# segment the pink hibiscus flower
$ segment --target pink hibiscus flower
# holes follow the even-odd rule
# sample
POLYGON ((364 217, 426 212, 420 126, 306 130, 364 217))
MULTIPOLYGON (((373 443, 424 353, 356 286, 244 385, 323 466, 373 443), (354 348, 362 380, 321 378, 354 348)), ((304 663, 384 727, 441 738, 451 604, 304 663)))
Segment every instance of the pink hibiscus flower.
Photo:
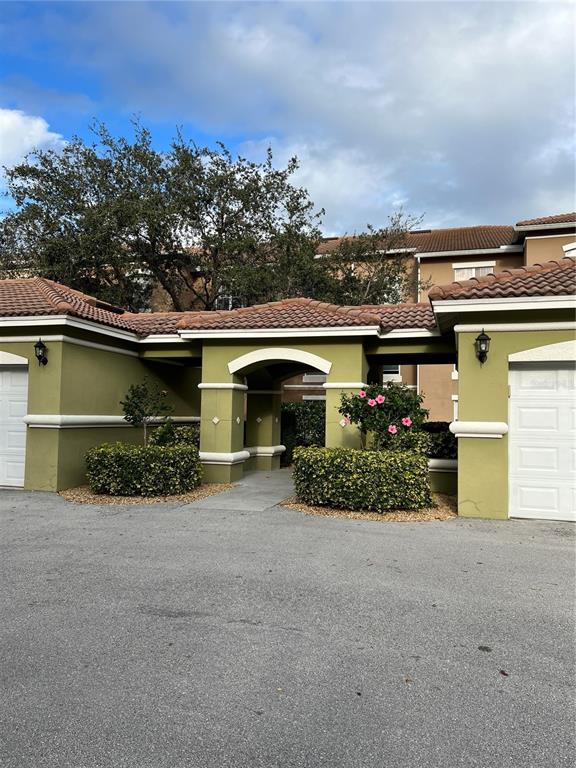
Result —
POLYGON ((360 398, 365 398, 367 393, 363 390, 360 390, 359 395, 360 398))
POLYGON ((397 433, 397 427, 393 424, 391 425, 389 425, 388 430, 389 433, 393 435, 397 433))
POLYGON ((368 405, 372 407, 376 406, 376 400, 374 399, 369 399, 368 401, 368 405))
POLYGON ((412 425, 412 421, 410 417, 406 417, 402 418, 402 423, 405 427, 409 427, 412 425))
POLYGON ((380 394, 376 397, 376 401, 379 405, 380 404, 384 403, 386 398, 382 395, 380 394))

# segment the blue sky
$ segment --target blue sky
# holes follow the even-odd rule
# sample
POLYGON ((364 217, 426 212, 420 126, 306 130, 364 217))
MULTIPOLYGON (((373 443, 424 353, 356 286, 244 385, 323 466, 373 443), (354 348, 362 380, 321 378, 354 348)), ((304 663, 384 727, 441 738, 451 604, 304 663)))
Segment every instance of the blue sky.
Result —
POLYGON ((0 3, 0 164, 13 164, 34 146, 58 147, 75 133, 87 137, 92 118, 104 120, 115 133, 130 133, 130 117, 136 113, 151 129, 158 147, 166 147, 177 125, 202 145, 222 140, 232 149, 258 159, 270 143, 280 164, 295 152, 302 162, 297 181, 308 188, 317 206, 326 208, 325 233, 354 232, 369 223, 380 225, 400 206, 430 226, 502 223, 574 209, 575 101, 574 4, 550 2, 461 2, 277 2, 273 3, 221 2, 13 2, 0 3))

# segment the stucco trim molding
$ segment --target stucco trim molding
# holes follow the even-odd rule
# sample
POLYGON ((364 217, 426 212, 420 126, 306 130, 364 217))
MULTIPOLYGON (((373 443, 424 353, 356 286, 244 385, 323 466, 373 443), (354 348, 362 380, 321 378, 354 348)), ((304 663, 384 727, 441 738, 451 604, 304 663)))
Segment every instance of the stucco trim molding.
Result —
POLYGON ((326 382, 321 385, 325 389, 361 389, 367 385, 362 382, 326 382))
MULTIPOLYGON (((96 428, 115 427, 125 428, 133 426, 125 420, 123 416, 115 415, 77 415, 55 414, 28 414, 22 420, 31 428, 65 429, 76 428, 96 428)), ((171 421, 178 424, 195 423, 200 421, 200 416, 189 416, 187 417, 171 417, 171 421)), ((152 423, 162 423, 163 419, 160 418, 152 420, 152 423)))
POLYGON ((458 438, 477 438, 500 439, 508 432, 508 425, 504 422, 480 421, 458 421, 451 422, 449 429, 458 438))
POLYGON ((283 445, 278 445, 276 446, 256 446, 246 447, 245 451, 248 451, 251 457, 272 457, 283 454, 287 448, 283 445))
POLYGON ((332 367, 331 362, 315 354, 302 350, 291 348, 266 348, 258 350, 252 351, 232 360, 228 364, 228 370, 232 375, 251 365, 279 360, 280 361, 286 361, 297 362, 317 369, 326 374, 329 374, 332 367))
POLYGON ((24 366, 28 365, 28 359, 22 356, 7 352, 0 351, 0 366, 4 365, 13 366, 24 366))
POLYGON ((244 462, 250 458, 250 453, 246 450, 239 451, 226 453, 200 451, 199 455, 201 463, 212 465, 226 465, 228 466, 244 462))
POLYGON ((379 330, 379 326, 353 326, 306 328, 279 328, 257 329, 233 329, 223 330, 217 329, 195 330, 185 330, 179 331, 180 336, 185 340, 206 339, 265 339, 301 337, 305 338, 324 337, 349 337, 354 336, 377 335, 379 330))
POLYGON ((576 340, 570 340, 542 346, 511 354, 507 357, 510 363, 541 362, 569 362, 576 361, 576 340))
POLYGON ((475 333, 484 330, 488 332, 548 331, 565 330, 576 330, 576 322, 572 321, 560 321, 556 322, 539 322, 517 323, 497 323, 493 324, 489 323, 481 324, 459 324, 454 326, 455 333, 473 332, 475 333))
POLYGON ((199 383, 198 388, 202 390, 230 390, 247 391, 249 386, 243 384, 220 382, 222 383, 215 382, 217 383, 199 383))
POLYGON ((458 464, 456 459, 433 459, 428 460, 428 466, 430 471, 446 473, 456 473, 458 464))

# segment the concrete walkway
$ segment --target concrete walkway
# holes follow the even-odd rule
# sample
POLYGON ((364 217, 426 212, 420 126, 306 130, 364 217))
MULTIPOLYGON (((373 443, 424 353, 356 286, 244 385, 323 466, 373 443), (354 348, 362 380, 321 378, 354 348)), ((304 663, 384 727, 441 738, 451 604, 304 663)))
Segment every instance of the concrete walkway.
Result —
POLYGON ((248 474, 229 491, 203 499, 190 505, 192 508, 243 511, 263 511, 274 506, 293 494, 293 484, 289 468, 270 472, 254 472, 248 474))

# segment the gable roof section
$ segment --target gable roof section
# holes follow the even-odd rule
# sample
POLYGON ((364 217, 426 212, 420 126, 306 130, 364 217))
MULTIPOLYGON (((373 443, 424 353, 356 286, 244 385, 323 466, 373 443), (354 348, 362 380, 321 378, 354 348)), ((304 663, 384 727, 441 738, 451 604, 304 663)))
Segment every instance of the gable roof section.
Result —
POLYGON ((567 224, 567 225, 576 223, 576 212, 571 212, 569 213, 559 214, 527 220, 520 221, 516 223, 516 227, 536 226, 550 224, 567 224))
POLYGON ((558 261, 552 261, 521 268, 505 270, 499 273, 457 282, 444 286, 435 286, 429 292, 430 302, 449 300, 516 298, 573 295, 576 291, 576 258, 566 257, 558 261))
POLYGON ((127 330, 133 330, 128 319, 129 314, 118 308, 75 290, 45 278, 32 278, 4 280, 0 281, 0 316, 10 316, 14 317, 35 316, 66 315, 88 320, 100 324, 127 330))

